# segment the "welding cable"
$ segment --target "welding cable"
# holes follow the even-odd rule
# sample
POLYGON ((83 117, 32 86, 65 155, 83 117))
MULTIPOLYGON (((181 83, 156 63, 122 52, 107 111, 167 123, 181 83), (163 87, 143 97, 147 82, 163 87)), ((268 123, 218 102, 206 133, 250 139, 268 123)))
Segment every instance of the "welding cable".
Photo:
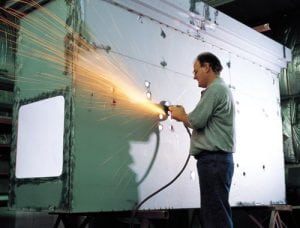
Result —
MULTIPOLYGON (((182 168, 178 173, 171 181, 148 196, 137 205, 132 211, 132 213, 130 223, 130 228, 133 228, 133 222, 136 214, 139 209, 144 203, 157 194, 168 187, 176 181, 186 168, 188 163, 190 159, 190 155, 188 155, 188 156, 183 167, 182 168)), ((191 134, 190 131, 187 126, 184 125, 190 138, 191 138, 191 134)))
POLYGON ((141 179, 137 182, 137 185, 140 185, 147 177, 151 170, 153 166, 155 161, 158 154, 158 152, 160 141, 160 136, 158 130, 156 129, 155 133, 157 137, 157 139, 154 153, 150 163, 145 173, 141 179))

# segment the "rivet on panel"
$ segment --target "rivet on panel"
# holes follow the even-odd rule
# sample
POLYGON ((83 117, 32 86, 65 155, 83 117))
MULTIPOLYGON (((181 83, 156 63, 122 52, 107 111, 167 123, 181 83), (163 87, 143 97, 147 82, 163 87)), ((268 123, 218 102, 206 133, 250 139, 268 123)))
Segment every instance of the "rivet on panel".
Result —
POLYGON ((163 130, 163 126, 164 125, 160 124, 158 126, 159 131, 162 131, 163 130))
POLYGON ((226 64, 229 69, 231 66, 231 62, 229 60, 226 64))
POLYGON ((147 91, 146 94, 147 99, 150 100, 152 99, 152 95, 150 91, 147 91))
POLYGON ((163 114, 159 114, 159 118, 161 121, 164 117, 164 115, 163 114))
POLYGON ((160 64, 162 67, 166 67, 167 66, 167 62, 164 60, 160 62, 160 64))
POLYGON ((143 19, 141 15, 139 15, 137 19, 140 23, 143 23, 143 19))
POLYGON ((171 125, 170 128, 170 129, 173 133, 175 130, 173 125, 171 125))
POLYGON ((161 31, 161 35, 160 33, 161 37, 166 38, 166 34, 163 30, 162 28, 161 31))
POLYGON ((146 80, 144 84, 147 89, 149 89, 151 84, 150 82, 146 80))
POLYGON ((112 90, 112 105, 115 106, 117 102, 116 103, 115 94, 115 89, 113 86, 111 90, 112 90))

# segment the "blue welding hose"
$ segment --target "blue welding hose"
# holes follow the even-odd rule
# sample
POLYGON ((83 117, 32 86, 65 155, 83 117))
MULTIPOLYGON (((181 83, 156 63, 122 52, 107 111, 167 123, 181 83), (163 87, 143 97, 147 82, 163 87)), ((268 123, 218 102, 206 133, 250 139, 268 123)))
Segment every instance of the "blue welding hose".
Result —
MULTIPOLYGON (((157 194, 168 187, 178 179, 179 177, 183 172, 187 166, 188 163, 190 159, 190 155, 188 155, 188 156, 183 167, 182 168, 174 178, 169 182, 165 185, 160 188, 159 189, 148 196, 137 205, 132 211, 132 213, 130 223, 130 228, 133 228, 133 222, 136 214, 139 209, 144 203, 157 194)), ((184 125, 186 129, 189 136, 190 138, 191 136, 191 134, 187 126, 184 125)))

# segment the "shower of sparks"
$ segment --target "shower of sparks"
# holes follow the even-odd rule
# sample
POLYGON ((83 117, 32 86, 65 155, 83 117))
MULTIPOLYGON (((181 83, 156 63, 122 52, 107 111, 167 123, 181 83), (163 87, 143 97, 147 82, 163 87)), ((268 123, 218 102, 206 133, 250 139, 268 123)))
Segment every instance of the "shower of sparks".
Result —
POLYGON ((111 62, 107 53, 99 52, 95 49, 89 49, 88 51, 84 50, 80 50, 80 54, 75 61, 74 68, 75 80, 78 86, 87 91, 98 91, 100 95, 112 100, 116 105, 124 110, 130 110, 137 109, 135 110, 142 113, 157 114, 164 114, 163 110, 158 106, 154 104, 145 96, 145 92, 138 88, 133 80, 129 77, 130 73, 125 71, 125 66, 121 69, 111 62))
MULTIPOLYGON (((22 34, 19 38, 14 34, 8 34, 15 39, 9 41, 13 43, 12 47, 17 56, 23 57, 44 63, 47 62, 50 66, 58 71, 63 72, 67 65, 71 66, 74 85, 86 94, 93 94, 94 104, 110 103, 120 110, 119 114, 129 113, 138 115, 142 114, 151 115, 163 115, 164 111, 158 106, 153 103, 137 83, 132 75, 126 70, 126 66, 123 66, 121 61, 117 62, 111 57, 110 53, 100 49, 89 43, 78 34, 60 18, 34 1, 24 0, 19 2, 27 4, 31 7, 37 9, 41 12, 38 21, 31 17, 27 17, 24 13, 11 9, 0 8, 1 11, 9 15, 18 19, 22 19, 23 27, 2 15, 0 17, 1 22, 17 30, 22 34), (65 50, 58 41, 65 41, 67 32, 72 34, 72 49, 65 50), (27 43, 22 41, 22 36, 26 37, 27 43)), ((42 80, 49 80, 54 88, 67 82, 69 78, 42 72, 35 79, 26 77, 26 75, 18 76, 15 79, 23 83, 38 84, 42 80)), ((83 95, 82 100, 89 104, 89 96, 83 95)), ((37 87, 30 89, 39 91, 43 89, 37 87)), ((94 106, 88 108, 98 108, 94 106)))
MULTIPOLYGON (((156 105, 150 90, 150 81, 137 81, 140 75, 135 75, 128 69, 121 56, 114 55, 108 48, 97 47, 94 43, 90 43, 80 35, 62 19, 46 8, 38 4, 33 0, 23 0, 19 1, 27 4, 38 11, 38 17, 30 16, 12 9, 0 8, 0 22, 14 29, 19 33, 9 33, 12 52, 16 54, 17 64, 15 75, 10 77, 22 86, 22 91, 42 93, 64 88, 72 83, 73 92, 75 91, 75 100, 80 102, 80 107, 88 111, 92 110, 99 115, 92 119, 96 124, 103 125, 107 123, 112 123, 107 129, 115 128, 110 136, 115 142, 108 151, 103 151, 102 160, 98 165, 104 170, 115 165, 115 158, 125 156, 128 150, 130 140, 147 141, 150 135, 157 130, 159 121, 164 119, 165 113, 161 106, 156 105), (12 20, 3 15, 8 15, 21 21, 21 26, 12 20), (30 64, 34 65, 31 72, 30 64), (119 133, 118 128, 124 131, 119 133)), ((116 191, 121 185, 124 192, 130 183, 135 181, 131 169, 126 168, 131 161, 131 157, 127 157, 119 164, 112 181, 118 184, 114 184, 116 191)), ((97 41, 93 34, 88 34, 87 37, 91 37, 97 41)), ((107 142, 100 137, 100 144, 107 142)), ((63 4, 64 1, 57 1, 56 4, 63 4)), ((8 31, 0 31, 2 33, 8 33, 8 31)))

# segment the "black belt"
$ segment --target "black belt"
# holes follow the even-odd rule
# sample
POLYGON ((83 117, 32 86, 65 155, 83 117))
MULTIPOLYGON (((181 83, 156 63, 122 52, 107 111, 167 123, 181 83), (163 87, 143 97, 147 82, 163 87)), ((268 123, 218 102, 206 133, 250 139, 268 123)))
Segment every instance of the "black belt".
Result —
POLYGON ((225 155, 229 153, 230 152, 221 151, 223 150, 214 151, 204 150, 200 150, 202 151, 198 154, 194 155, 194 158, 197 159, 198 159, 203 156, 207 155, 211 155, 216 154, 225 155))

